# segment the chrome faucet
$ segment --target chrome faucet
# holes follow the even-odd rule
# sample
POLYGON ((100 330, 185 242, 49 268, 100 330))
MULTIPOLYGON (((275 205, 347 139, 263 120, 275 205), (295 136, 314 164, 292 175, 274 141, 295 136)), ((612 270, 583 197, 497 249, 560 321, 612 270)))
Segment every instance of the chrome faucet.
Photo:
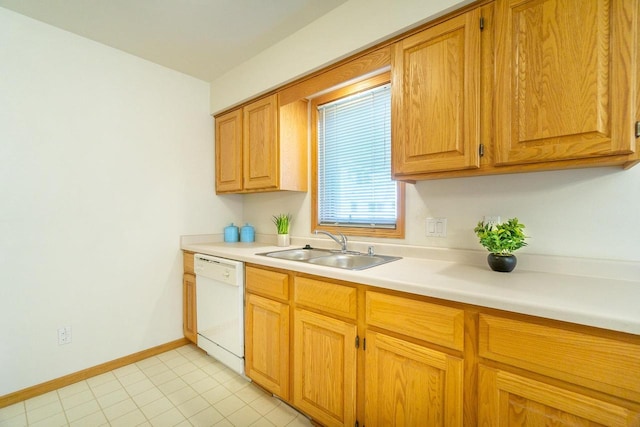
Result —
POLYGON ((318 235, 319 233, 324 234, 331 238, 332 239, 338 244, 341 246, 341 252, 346 253, 347 251, 347 238, 344 234, 340 233, 336 233, 339 234, 340 238, 337 237, 333 234, 329 232, 321 230, 315 230, 315 234, 318 235))

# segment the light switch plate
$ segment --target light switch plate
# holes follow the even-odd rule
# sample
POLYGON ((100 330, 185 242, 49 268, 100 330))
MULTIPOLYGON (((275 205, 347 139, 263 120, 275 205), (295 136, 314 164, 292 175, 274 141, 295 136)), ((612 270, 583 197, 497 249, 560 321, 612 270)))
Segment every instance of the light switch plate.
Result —
POLYGON ((490 216, 486 216, 486 214, 483 218, 483 222, 486 224, 489 224, 496 225, 501 223, 501 217, 496 215, 490 216))
POLYGON ((447 223, 447 218, 438 217, 440 218, 426 218, 426 237, 446 237, 447 223))

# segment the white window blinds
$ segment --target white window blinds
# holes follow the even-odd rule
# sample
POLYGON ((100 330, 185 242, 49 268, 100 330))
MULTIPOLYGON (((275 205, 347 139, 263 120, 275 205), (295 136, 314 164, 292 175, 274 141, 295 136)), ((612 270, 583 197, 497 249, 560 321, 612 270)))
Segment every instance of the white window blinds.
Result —
POLYGON ((390 85, 386 84, 369 90, 318 106, 318 220, 320 224, 357 227, 395 228, 397 219, 397 184, 391 179, 390 92, 390 85))

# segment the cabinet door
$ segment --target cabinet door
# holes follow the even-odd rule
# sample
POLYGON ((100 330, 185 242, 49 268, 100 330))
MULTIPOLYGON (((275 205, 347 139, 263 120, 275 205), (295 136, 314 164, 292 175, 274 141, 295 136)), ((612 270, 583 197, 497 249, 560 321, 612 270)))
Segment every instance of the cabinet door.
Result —
POLYGON ((480 10, 476 9, 398 42, 392 49, 392 148, 393 172, 395 176, 433 172, 466 169, 479 167, 479 150, 480 128, 479 122, 480 82, 480 10))
POLYGON ((633 77, 637 53, 633 31, 638 21, 636 0, 501 0, 497 2, 496 27, 496 149, 495 158, 496 164, 520 164, 630 153, 635 150, 633 77))
POLYGON ((480 365, 479 378, 479 425, 484 426, 575 426, 640 426, 640 413, 621 406, 514 374, 480 365))
POLYGON ((556 322, 535 323, 523 320, 481 313, 479 317, 478 344, 478 352, 481 357, 582 386, 626 399, 640 402, 640 347, 637 342, 628 342, 609 336, 596 335, 577 330, 563 328, 556 322))
POLYGON ((289 400, 289 309, 288 305, 252 294, 246 294, 245 327, 245 371, 247 376, 266 389, 285 400, 289 400))
POLYGON ((368 332, 366 341, 365 396, 365 425, 370 427, 381 426, 461 426, 463 421, 463 360, 410 342, 373 332, 368 332))
POLYGON ((244 107, 243 132, 243 164, 244 188, 248 190, 253 189, 270 189, 277 188, 279 183, 278 114, 278 107, 277 94, 259 100, 244 107))
POLYGON ((242 174, 242 110, 238 109, 215 119, 215 140, 216 192, 220 193, 240 191, 243 187, 242 174))
POLYGON ((195 275, 187 273, 183 275, 183 333, 185 337, 194 343, 197 343, 196 302, 196 282, 195 275))
POLYGON ((353 426, 356 420, 356 351, 355 342, 357 329, 356 325, 304 310, 297 309, 294 314, 294 378, 293 383, 294 391, 293 404, 325 426, 353 426))

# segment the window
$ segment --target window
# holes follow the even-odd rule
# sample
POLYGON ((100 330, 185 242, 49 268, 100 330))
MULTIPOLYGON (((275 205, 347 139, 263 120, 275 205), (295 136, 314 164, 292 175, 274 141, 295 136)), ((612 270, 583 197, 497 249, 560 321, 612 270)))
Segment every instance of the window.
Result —
POLYGON ((404 185, 391 180, 391 123, 390 114, 391 100, 389 74, 386 73, 363 82, 324 95, 314 100, 312 106, 315 128, 314 184, 313 191, 312 228, 337 231, 353 235, 403 237, 404 185))

